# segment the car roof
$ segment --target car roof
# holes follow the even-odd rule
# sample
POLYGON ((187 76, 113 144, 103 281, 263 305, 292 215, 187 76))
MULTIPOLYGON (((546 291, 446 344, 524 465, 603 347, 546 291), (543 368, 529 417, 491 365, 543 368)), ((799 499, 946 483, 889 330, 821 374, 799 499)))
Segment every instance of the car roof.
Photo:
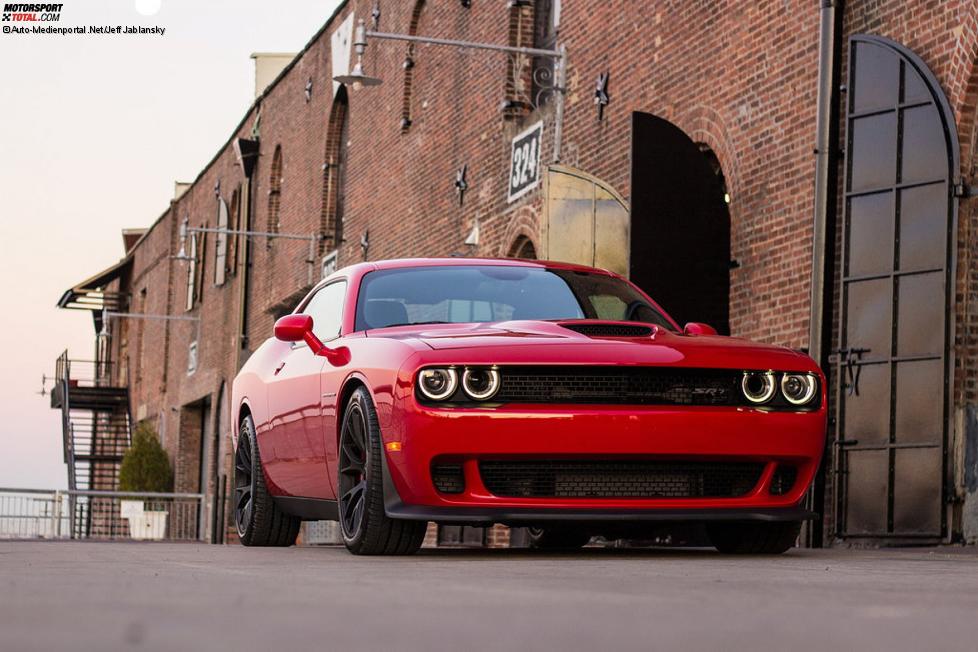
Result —
POLYGON ((359 276, 370 271, 379 270, 438 266, 473 266, 477 265, 492 266, 506 266, 529 267, 545 269, 556 269, 596 273, 614 276, 619 276, 607 270, 565 262, 530 259, 500 258, 438 257, 426 258, 405 258, 374 261, 354 264, 338 270, 333 274, 347 276, 359 276))

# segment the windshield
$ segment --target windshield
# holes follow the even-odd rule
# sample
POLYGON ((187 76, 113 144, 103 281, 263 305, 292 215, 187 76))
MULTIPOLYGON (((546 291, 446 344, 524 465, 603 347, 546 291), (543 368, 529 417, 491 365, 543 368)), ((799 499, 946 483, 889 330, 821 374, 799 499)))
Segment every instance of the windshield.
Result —
POLYGON ((531 320, 595 319, 651 323, 673 331, 670 321, 630 285, 620 279, 603 274, 513 266, 479 266, 473 265, 392 269, 370 272, 362 281, 357 303, 356 330, 425 323, 459 323, 531 320))

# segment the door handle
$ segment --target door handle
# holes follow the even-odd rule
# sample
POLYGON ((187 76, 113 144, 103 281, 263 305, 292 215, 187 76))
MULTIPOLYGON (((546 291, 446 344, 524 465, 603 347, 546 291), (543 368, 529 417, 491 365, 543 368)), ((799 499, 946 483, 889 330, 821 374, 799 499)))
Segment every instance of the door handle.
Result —
POLYGON ((283 361, 279 363, 279 364, 274 371, 274 375, 278 375, 281 370, 283 369, 287 362, 283 361))

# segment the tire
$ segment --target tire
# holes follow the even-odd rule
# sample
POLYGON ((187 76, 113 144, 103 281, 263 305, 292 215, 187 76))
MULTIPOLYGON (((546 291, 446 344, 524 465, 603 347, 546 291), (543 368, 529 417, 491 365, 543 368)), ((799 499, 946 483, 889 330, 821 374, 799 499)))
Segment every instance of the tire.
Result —
POLYGON ((387 518, 384 508, 381 435, 376 412, 367 390, 361 386, 353 392, 345 407, 340 433, 337 490, 340 528, 345 545, 350 552, 357 555, 408 555, 416 553, 420 549, 427 527, 427 522, 387 518))
POLYGON ((707 533, 710 541, 717 550, 726 554, 767 554, 772 555, 781 554, 793 547, 800 533, 801 522, 757 522, 755 523, 712 523, 707 525, 707 533))
POLYGON ((527 528, 529 548, 543 550, 577 550, 588 544, 591 538, 590 533, 575 528, 563 526, 554 526, 543 528, 537 528, 531 527, 527 528))
POLYGON ((235 458, 234 485, 234 520, 241 543, 246 546, 265 546, 288 547, 295 543, 302 520, 288 514, 277 507, 267 490, 252 417, 247 414, 241 421, 235 458))

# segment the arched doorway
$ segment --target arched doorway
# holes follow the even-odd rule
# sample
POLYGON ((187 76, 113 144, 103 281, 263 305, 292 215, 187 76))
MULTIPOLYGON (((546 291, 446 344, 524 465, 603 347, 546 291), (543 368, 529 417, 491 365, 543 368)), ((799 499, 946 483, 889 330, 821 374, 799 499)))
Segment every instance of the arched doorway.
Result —
POLYGON ((681 130, 670 122, 650 114, 635 112, 633 116, 631 188, 630 279, 645 290, 681 324, 691 321, 707 322, 723 334, 729 334, 730 269, 731 265, 729 199, 722 170, 716 156, 708 147, 695 143, 681 130))
POLYGON ((521 235, 513 243, 507 256, 511 258, 524 259, 532 260, 537 259, 536 249, 532 241, 528 236, 521 235))
POLYGON ((835 530, 838 537, 925 541, 937 541, 947 535, 945 503, 951 367, 949 348, 954 289, 953 255, 957 205, 952 182, 958 170, 958 145, 954 116, 935 76, 915 54, 893 41, 871 35, 856 35, 850 38, 846 125, 846 161, 842 234, 838 351, 834 374, 836 398, 836 503, 835 530))

